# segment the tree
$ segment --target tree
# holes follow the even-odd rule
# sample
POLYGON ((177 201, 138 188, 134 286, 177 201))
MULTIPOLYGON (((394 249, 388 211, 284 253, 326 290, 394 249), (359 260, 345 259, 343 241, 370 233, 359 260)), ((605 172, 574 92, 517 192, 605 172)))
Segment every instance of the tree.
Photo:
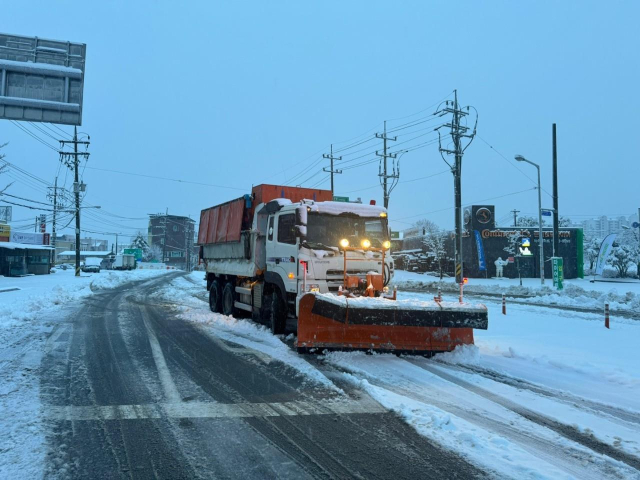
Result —
POLYGON ((592 237, 588 239, 585 238, 583 242, 584 256, 589 262, 589 268, 590 272, 593 272, 594 264, 597 260, 602 239, 596 237, 592 237))
MULTIPOLYGON (((571 227, 572 223, 571 219, 567 217, 561 216, 560 216, 558 221, 559 225, 559 227, 571 227)), ((543 224, 544 226, 544 222, 543 220, 543 224)))
POLYGON ((142 257, 143 261, 147 261, 151 260, 151 249, 149 245, 143 236, 142 232, 138 231, 135 237, 131 243, 131 248, 138 249, 142 250, 142 257))
POLYGON ((158 245, 151 245, 150 250, 149 256, 149 260, 147 261, 155 261, 162 262, 164 261, 163 256, 163 252, 162 248, 158 245))
POLYGON ((448 235, 446 231, 441 230, 433 224, 431 225, 436 228, 425 229, 425 235, 423 241, 423 243, 426 248, 426 252, 427 256, 437 262, 439 270, 440 279, 443 279, 443 262, 451 259, 447 257, 446 243, 448 235))
POLYGON ((637 238, 634 231, 629 229, 618 235, 614 244, 610 255, 607 260, 607 263, 613 266, 618 271, 618 277, 624 278, 628 276, 628 269, 632 264, 636 264, 640 262, 640 249, 637 238))
MULTIPOLYGON (((530 216, 521 216, 517 218, 517 226, 520 227, 537 227, 538 225, 538 219, 530 216)), ((542 223, 543 228, 546 224, 545 220, 543 218, 542 223)))

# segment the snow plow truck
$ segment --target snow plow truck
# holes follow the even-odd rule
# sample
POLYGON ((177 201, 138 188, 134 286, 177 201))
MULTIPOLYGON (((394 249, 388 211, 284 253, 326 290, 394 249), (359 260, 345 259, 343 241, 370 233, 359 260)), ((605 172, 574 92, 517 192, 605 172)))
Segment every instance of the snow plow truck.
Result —
POLYGON ((397 298, 397 291, 388 289, 395 269, 390 253, 390 234, 386 210, 378 205, 332 201, 332 191, 264 184, 253 187, 251 193, 201 211, 198 238, 200 261, 204 264, 211 311, 228 315, 244 312, 258 322, 268 325, 275 335, 284 332, 288 319, 295 318, 297 325, 297 348, 300 352, 330 350, 369 350, 426 354, 453 350, 457 345, 473 343, 473 329, 486 329, 488 322, 486 306, 455 302, 402 300, 397 298))

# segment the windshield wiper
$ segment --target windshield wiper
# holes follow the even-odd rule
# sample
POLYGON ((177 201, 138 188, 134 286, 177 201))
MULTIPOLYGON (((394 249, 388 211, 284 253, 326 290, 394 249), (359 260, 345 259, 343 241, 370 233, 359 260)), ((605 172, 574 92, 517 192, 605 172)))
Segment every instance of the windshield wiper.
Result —
POLYGON ((318 242, 312 242, 304 241, 302 245, 308 248, 313 249, 320 249, 329 251, 335 253, 335 247, 328 246, 322 243, 318 242))

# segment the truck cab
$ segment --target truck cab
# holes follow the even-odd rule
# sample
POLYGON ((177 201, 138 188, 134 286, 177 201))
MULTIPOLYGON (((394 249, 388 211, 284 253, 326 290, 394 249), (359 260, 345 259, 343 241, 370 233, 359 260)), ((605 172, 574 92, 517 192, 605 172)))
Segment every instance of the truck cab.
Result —
MULTIPOLYGON (((392 279, 394 266, 391 256, 368 250, 369 246, 378 249, 389 248, 389 230, 385 208, 374 206, 336 202, 317 202, 306 200, 295 204, 280 200, 276 204, 266 205, 264 209, 268 215, 266 237, 265 280, 276 285, 287 304, 289 312, 297 316, 298 310, 298 298, 309 291, 337 293, 343 283, 345 262, 344 255, 348 255, 347 263, 347 274, 365 279, 368 272, 383 274, 385 286, 392 279), (362 248, 346 252, 343 247, 347 246, 362 248)), ((261 216, 258 208, 256 217, 261 216)))

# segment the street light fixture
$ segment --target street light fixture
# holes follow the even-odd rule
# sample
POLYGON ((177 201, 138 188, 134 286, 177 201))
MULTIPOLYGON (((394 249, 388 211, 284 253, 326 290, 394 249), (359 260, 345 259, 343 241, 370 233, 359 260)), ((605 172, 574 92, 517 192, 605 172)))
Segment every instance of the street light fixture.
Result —
POLYGON ((521 162, 525 162, 530 164, 536 167, 537 171, 538 179, 538 202, 539 232, 539 254, 540 274, 541 284, 544 285, 544 256, 543 243, 542 220, 541 190, 540 171, 539 165, 527 159, 521 155, 515 155, 515 160, 521 162))

